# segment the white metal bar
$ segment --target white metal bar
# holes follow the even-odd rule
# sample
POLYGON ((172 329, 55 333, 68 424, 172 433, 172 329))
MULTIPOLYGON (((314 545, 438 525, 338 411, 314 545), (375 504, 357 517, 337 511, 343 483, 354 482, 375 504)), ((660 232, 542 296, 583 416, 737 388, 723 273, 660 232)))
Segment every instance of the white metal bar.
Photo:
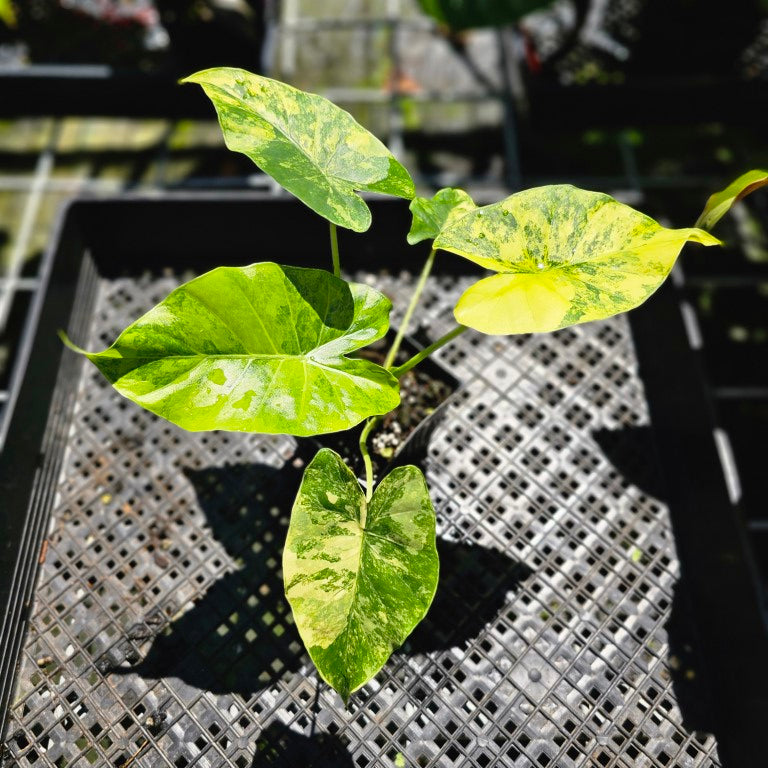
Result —
POLYGON ((730 500, 732 504, 737 504, 741 498, 742 494, 742 488, 736 462, 727 433, 722 428, 715 428, 713 431, 716 445, 723 471, 730 500))
MULTIPOLYGON (((20 278, 15 281, 15 289, 18 291, 28 291, 35 290, 39 285, 39 280, 36 278, 20 278)), ((0 278, 0 290, 5 290, 6 284, 6 278, 0 278)))
MULTIPOLYGON (((94 179, 71 177, 49 178, 46 184, 46 192, 74 194, 82 191, 111 193, 121 191, 123 181, 108 179, 94 179)), ((30 191, 34 183, 34 177, 9 175, 0 177, 0 191, 16 191, 21 192, 30 191)))
POLYGON ((32 65, 13 65, 0 67, 0 75, 11 75, 15 77, 28 77, 32 78, 49 77, 54 78, 58 77, 65 78, 79 77, 100 78, 106 79, 114 75, 113 69, 106 65, 88 65, 84 64, 68 65, 64 64, 48 65, 34 64, 32 65))
MULTIPOLYGON (((292 21, 287 22, 290 30, 296 32, 312 32, 320 30, 335 30, 339 29, 384 26, 388 26, 394 20, 406 27, 416 30, 431 31, 437 26, 434 22, 426 18, 398 18, 397 14, 387 14, 386 16, 376 17, 362 17, 342 19, 338 18, 330 19, 296 18, 292 21)), ((283 24, 287 23, 284 15, 283 24)))
POLYGON ((299 10, 298 0, 284 0, 281 4, 282 13, 281 24, 280 63, 280 76, 290 80, 296 72, 296 37, 295 32, 298 26, 299 10))
POLYGON ((696 313, 694 309, 688 301, 681 301, 679 306, 690 347, 695 350, 703 349, 703 337, 699 325, 696 313))

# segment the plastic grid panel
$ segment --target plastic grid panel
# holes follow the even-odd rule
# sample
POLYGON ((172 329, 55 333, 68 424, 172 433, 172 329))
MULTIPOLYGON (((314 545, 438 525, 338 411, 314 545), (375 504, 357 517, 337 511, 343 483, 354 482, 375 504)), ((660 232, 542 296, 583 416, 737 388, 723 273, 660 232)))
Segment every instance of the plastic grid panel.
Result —
MULTIPOLYGON (((505 338, 465 335, 439 356, 464 383, 433 438, 425 468, 438 514, 442 581, 430 615, 375 679, 354 696, 348 711, 319 679, 301 649, 283 593, 279 572, 280 552, 292 499, 305 456, 290 437, 183 432, 124 401, 90 368, 84 368, 48 539, 49 543, 6 735, 5 754, 9 766, 122 766, 142 759, 169 768, 268 765, 366 766, 394 764, 456 766, 719 766, 715 738, 685 729, 669 671, 676 664, 666 635, 679 571, 667 511, 662 503, 626 479, 605 454, 598 436, 641 427, 648 421, 626 322, 620 318, 543 336, 505 338)), ((101 281, 89 347, 97 349, 168 292, 177 278, 101 281)), ((448 309, 466 282, 442 276, 431 279, 422 302, 426 322, 417 332, 435 337, 452 323, 448 309)), ((401 311, 414 277, 405 275, 376 278, 401 311)), ((651 477, 653 460, 645 451, 635 458, 651 477)))

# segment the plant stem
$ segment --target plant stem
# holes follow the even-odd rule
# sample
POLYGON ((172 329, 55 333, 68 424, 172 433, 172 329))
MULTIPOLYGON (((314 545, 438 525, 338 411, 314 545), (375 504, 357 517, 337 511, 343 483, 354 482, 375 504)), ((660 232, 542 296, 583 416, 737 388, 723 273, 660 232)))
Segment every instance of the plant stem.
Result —
MULTIPOLYGON (((381 420, 381 416, 374 416, 367 420, 359 438, 359 447, 365 467, 366 501, 370 502, 373 492, 373 466, 368 448, 367 441, 371 433, 381 420)), ((391 373, 399 379, 404 374, 435 351, 448 343, 457 336, 467 330, 466 326, 458 325, 435 342, 408 360, 401 366, 390 369, 391 373)), ((417 288, 411 303, 415 306, 419 294, 434 259, 434 250, 428 259, 422 274, 423 279, 417 288)), ((404 322, 400 329, 405 328, 408 323, 404 322)))
POLYGON ((433 247, 425 263, 405 314, 384 363, 384 368, 391 369, 404 335, 408 327, 422 293, 435 260, 436 251, 433 247))
POLYGON ((373 470, 372 461, 368 450, 367 441, 371 432, 380 421, 380 417, 376 416, 368 419, 363 429, 359 439, 359 445, 365 468, 366 478, 366 501, 370 501, 373 493, 373 470))
POLYGON ((391 369, 391 373, 398 379, 438 349, 444 346, 462 333, 467 330, 467 326, 459 325, 449 332, 401 365, 391 369))
POLYGON ((330 232, 333 268, 333 274, 339 278, 341 273, 340 268, 339 249, 338 245, 337 226, 331 222, 330 225, 330 232))

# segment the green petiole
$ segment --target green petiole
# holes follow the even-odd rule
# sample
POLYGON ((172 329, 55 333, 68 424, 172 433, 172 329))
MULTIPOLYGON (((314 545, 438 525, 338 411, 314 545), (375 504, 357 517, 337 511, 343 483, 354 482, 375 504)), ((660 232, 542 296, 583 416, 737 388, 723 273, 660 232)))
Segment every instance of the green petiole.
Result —
POLYGON ((384 363, 384 368, 391 369, 404 335, 410 323, 412 317, 427 281, 429 275, 433 266, 436 254, 436 250, 433 247, 425 263, 405 314, 399 327, 394 341, 384 363))
POLYGON ((330 222, 330 233, 333 269, 334 276, 339 277, 341 276, 340 264, 338 240, 337 228, 336 224, 330 222))

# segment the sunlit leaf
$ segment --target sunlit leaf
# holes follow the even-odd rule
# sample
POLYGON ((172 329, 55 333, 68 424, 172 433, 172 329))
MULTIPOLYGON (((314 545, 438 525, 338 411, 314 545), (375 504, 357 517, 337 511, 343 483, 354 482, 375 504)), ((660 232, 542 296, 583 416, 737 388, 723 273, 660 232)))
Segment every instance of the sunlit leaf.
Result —
POLYGON ((220 429, 224 430, 311 435, 347 429, 371 415, 387 413, 399 403, 398 381, 383 368, 363 359, 348 359, 345 355, 385 335, 392 303, 385 296, 364 284, 347 283, 322 270, 294 268, 267 262, 241 268, 221 267, 188 282, 123 331, 113 345, 101 353, 85 353, 122 395, 185 429, 193 431, 220 429))
POLYGON ((333 223, 359 232, 367 230, 371 222, 370 209, 355 191, 379 192, 409 199, 414 196, 414 185, 408 173, 380 141, 364 128, 348 113, 321 96, 304 92, 283 83, 238 69, 221 67, 195 73, 181 81, 200 84, 215 106, 227 147, 232 150, 246 154, 260 168, 316 212, 333 223))
POLYGON ((322 677, 347 701, 349 694, 370 680, 426 614, 437 587, 439 566, 435 540, 435 516, 423 474, 414 465, 397 468, 382 480, 368 503, 356 478, 338 455, 329 449, 322 449, 307 466, 292 513, 282 560, 286 593, 304 644, 322 677))
POLYGON ((751 170, 742 175, 724 189, 710 196, 701 215, 694 226, 708 230, 712 229, 715 225, 730 209, 734 204, 761 187, 768 185, 768 170, 751 170))
POLYGON ((438 236, 434 246, 459 254, 498 274, 482 279, 465 291, 455 308, 457 322, 489 334, 511 334, 550 331, 578 323, 602 319, 641 304, 666 278, 684 244, 690 240, 707 245, 720 244, 716 238, 701 229, 666 229, 650 218, 604 194, 584 191, 565 184, 531 189, 513 195, 499 203, 477 209, 460 218, 438 236))
POLYGON ((460 216, 476 208, 470 196, 463 190, 451 188, 446 188, 438 191, 431 199, 418 197, 414 198, 410 204, 410 210, 412 214, 412 225, 407 237, 408 243, 412 245, 426 239, 434 240, 444 228, 448 226, 460 216))

